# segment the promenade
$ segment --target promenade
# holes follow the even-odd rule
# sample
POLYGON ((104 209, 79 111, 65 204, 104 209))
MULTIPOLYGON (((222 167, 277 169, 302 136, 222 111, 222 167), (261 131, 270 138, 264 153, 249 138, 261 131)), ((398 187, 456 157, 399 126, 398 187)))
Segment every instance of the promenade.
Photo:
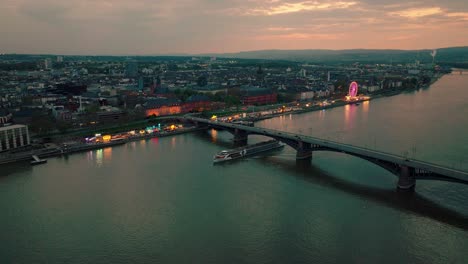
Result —
POLYGON ((202 130, 205 128, 193 127, 187 127, 171 131, 163 131, 150 134, 130 136, 126 138, 108 142, 90 143, 74 142, 73 144, 69 144, 57 146, 53 146, 13 153, 6 153, 0 154, 0 165, 16 162, 28 161, 32 160, 32 156, 35 155, 40 158, 44 158, 65 155, 92 150, 121 145, 125 144, 129 142, 176 135, 202 130))

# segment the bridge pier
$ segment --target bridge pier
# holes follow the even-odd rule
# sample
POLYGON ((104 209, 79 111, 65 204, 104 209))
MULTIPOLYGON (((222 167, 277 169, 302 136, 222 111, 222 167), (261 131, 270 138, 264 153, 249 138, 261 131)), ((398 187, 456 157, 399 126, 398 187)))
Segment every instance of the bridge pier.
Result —
POLYGON ((400 173, 398 182, 397 187, 399 190, 412 191, 414 190, 416 182, 414 174, 415 170, 414 168, 406 166, 401 166, 400 169, 400 173))
POLYGON ((236 128, 234 132, 234 139, 233 139, 235 147, 236 146, 242 146, 247 145, 248 141, 248 134, 246 131, 236 128))
POLYGON ((309 163, 312 159, 312 155, 311 144, 300 141, 298 141, 298 146, 296 156, 296 160, 300 160, 306 162, 308 161, 309 163))

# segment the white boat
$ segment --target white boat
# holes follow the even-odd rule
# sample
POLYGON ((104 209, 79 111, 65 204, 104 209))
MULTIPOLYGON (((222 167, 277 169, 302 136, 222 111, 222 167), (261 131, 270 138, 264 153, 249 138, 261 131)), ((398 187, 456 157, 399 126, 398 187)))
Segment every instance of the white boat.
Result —
POLYGON ((252 145, 248 145, 234 149, 228 150, 223 150, 216 154, 213 159, 213 162, 216 163, 242 158, 247 156, 251 156, 259 153, 277 149, 283 148, 285 145, 276 140, 267 141, 258 143, 252 145))

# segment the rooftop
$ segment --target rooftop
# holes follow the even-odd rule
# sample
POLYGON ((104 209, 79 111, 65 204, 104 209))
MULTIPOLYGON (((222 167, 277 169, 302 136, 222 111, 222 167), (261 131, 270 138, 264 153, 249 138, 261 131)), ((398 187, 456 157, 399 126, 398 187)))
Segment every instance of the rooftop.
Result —
POLYGON ((26 125, 14 124, 16 125, 12 125, 1 127, 0 126, 0 131, 4 131, 13 129, 27 127, 26 125))

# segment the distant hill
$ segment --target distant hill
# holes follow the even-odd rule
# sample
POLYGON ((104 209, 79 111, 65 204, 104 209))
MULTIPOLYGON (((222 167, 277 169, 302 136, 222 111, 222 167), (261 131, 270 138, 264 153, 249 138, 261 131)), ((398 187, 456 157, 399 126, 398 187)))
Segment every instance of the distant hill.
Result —
MULTIPOLYGON (((205 54, 202 56, 215 56, 223 58, 256 59, 282 60, 309 61, 329 63, 351 62, 386 63, 403 63, 412 62, 418 60, 424 63, 432 61, 431 50, 426 49, 422 50, 382 50, 364 49, 342 50, 314 50, 267 50, 251 51, 235 53, 211 54, 205 54)), ((436 62, 457 62, 464 63, 468 62, 468 47, 453 47, 451 48, 445 48, 437 49, 436 62)))
MULTIPOLYGON (((130 60, 141 62, 166 61, 184 61, 191 60, 192 56, 208 58, 214 56, 228 59, 232 58, 254 60, 276 60, 332 64, 361 62, 362 63, 411 63, 417 60, 423 63, 428 63, 432 62, 432 58, 430 54, 432 50, 427 49, 421 50, 387 50, 365 49, 339 50, 325 50, 311 49, 309 50, 268 50, 250 51, 234 53, 188 54, 178 54, 126 56, 75 55, 66 55, 65 60, 120 61, 125 62, 130 60)), ((438 48, 435 60, 437 64, 468 68, 468 46, 463 47, 438 48)), ((27 61, 32 61, 47 58, 52 58, 56 55, 48 54, 0 54, 0 62, 8 60, 27 61)))

